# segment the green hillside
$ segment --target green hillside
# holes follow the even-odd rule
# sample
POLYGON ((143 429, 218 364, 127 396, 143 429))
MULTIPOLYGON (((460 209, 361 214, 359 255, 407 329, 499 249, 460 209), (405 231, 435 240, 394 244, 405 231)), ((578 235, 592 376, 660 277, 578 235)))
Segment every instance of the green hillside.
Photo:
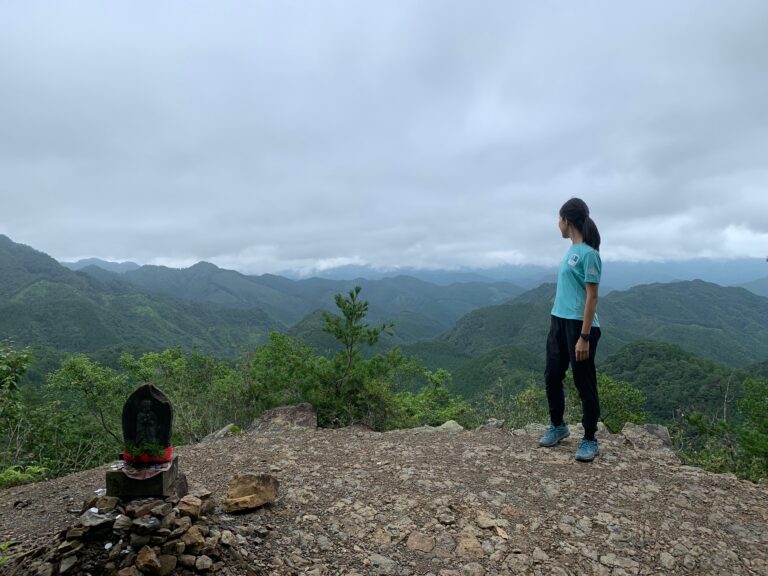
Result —
POLYGON ((473 356, 489 352, 502 347, 514 347, 543 356, 545 342, 549 327, 550 305, 544 304, 521 304, 514 303, 478 309, 461 318, 454 327, 439 338, 448 342, 464 352, 473 356))
MULTIPOLYGON (((768 358, 768 300, 741 288, 728 288, 699 281, 638 286, 626 291, 613 292, 601 298, 598 307, 603 332, 598 351, 598 362, 634 341, 648 339, 674 343, 689 351, 733 367, 745 366, 768 358)), ((456 326, 440 337, 451 342, 464 352, 475 355, 506 346, 513 346, 543 357, 549 321, 548 287, 543 286, 504 305, 477 309, 458 321, 456 326)))
MULTIPOLYGON (((369 319, 374 322, 387 321, 401 313, 418 314, 430 322, 417 322, 415 329, 419 337, 436 335, 468 312, 481 307, 503 302, 521 293, 523 288, 504 282, 492 283, 470 282, 441 286, 406 276, 373 280, 360 279, 348 281, 319 279, 315 278, 296 281, 272 275, 248 276, 234 271, 221 269, 210 263, 201 262, 187 269, 174 269, 156 266, 144 266, 120 276, 142 290, 197 302, 209 302, 239 308, 258 307, 286 325, 296 324, 315 309, 334 310, 334 296, 338 293, 346 293, 357 285, 361 286, 369 305, 369 319)), ((401 325, 405 331, 414 331, 407 327, 414 322, 404 317, 401 325)))
POLYGON ((740 367, 768 359, 768 299, 754 294, 742 288, 725 287, 697 280, 693 281, 638 286, 626 291, 614 292, 603 298, 599 305, 600 317, 613 346, 618 342, 625 344, 641 339, 649 339, 675 343, 689 351, 732 367, 740 367))
POLYGON ((15 244, 6 237, 0 237, 0 339, 11 338, 18 344, 63 351, 94 353, 102 350, 134 346, 141 349, 159 349, 180 346, 221 354, 232 355, 244 347, 265 341, 270 331, 285 328, 259 309, 238 310, 213 304, 198 304, 142 293, 116 276, 105 273, 98 278, 69 270, 51 258, 26 246, 15 244))
POLYGON ((742 284, 741 287, 746 289, 753 293, 761 296, 768 297, 768 277, 764 277, 747 283, 742 284))
POLYGON ((430 370, 434 371, 442 368, 454 373, 462 366, 472 359, 472 356, 464 352, 451 343, 439 340, 417 342, 409 343, 401 346, 402 352, 409 356, 417 358, 430 370))
POLYGON ((609 358, 601 366, 599 370, 614 379, 628 382, 643 392, 647 399, 646 408, 656 419, 671 419, 678 413, 702 412, 711 416, 722 415, 724 406, 727 413, 735 413, 735 402, 741 395, 741 384, 747 376, 746 371, 731 369, 722 364, 703 358, 673 344, 651 341, 640 341, 631 344, 609 358))
POLYGON ((504 383, 506 391, 511 394, 517 393, 536 381, 541 382, 544 364, 541 358, 526 351, 512 347, 503 347, 481 355, 470 360, 457 368, 453 374, 452 392, 457 393, 468 399, 478 399, 500 381, 504 383))

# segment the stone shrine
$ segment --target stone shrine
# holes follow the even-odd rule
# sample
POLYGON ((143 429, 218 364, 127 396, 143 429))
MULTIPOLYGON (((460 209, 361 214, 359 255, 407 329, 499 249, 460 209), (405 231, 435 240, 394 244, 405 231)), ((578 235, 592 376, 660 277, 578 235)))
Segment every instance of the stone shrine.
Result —
POLYGON ((181 496, 186 493, 186 479, 183 474, 178 474, 178 457, 173 454, 172 437, 173 409, 170 402, 160 389, 151 384, 145 384, 136 389, 129 397, 123 408, 122 421, 124 446, 118 463, 114 464, 106 476, 107 495, 126 499, 151 496, 166 497, 174 494, 181 496))

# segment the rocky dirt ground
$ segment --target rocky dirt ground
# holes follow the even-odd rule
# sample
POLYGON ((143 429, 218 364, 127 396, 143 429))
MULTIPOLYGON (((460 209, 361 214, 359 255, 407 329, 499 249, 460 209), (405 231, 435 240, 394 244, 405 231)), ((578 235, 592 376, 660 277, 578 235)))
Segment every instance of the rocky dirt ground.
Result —
MULTIPOLYGON (((207 519, 215 528, 236 534, 247 569, 226 568, 228 574, 390 574, 394 575, 595 574, 757 574, 768 575, 768 487, 684 466, 657 438, 635 428, 622 435, 600 435, 601 455, 591 464, 575 462, 576 433, 553 450, 536 447, 537 430, 449 432, 420 429, 380 433, 354 429, 304 430, 265 433, 245 432, 213 442, 179 448, 180 465, 192 484, 211 490, 215 501, 222 502, 231 475, 242 472, 269 473, 280 479, 280 496, 274 504, 251 513, 230 516, 217 511, 207 519)), ((35 548, 75 522, 84 501, 103 485, 107 466, 47 482, 0 491, 0 542, 15 541, 14 554, 35 548)))

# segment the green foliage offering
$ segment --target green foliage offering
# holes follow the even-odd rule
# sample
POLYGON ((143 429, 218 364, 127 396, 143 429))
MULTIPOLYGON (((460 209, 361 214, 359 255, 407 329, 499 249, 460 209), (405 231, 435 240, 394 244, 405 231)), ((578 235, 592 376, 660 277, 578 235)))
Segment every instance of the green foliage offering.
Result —
POLYGON ((146 454, 151 457, 159 457, 164 455, 167 449, 158 443, 146 441, 138 445, 131 442, 125 442, 123 446, 123 452, 131 456, 136 457, 146 454))

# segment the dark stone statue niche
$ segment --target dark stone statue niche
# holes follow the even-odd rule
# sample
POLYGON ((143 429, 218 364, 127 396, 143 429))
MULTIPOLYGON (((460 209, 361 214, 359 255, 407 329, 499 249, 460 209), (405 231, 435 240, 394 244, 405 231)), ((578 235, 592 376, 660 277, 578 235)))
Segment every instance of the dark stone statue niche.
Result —
POLYGON ((145 384, 136 389, 129 397, 124 406, 122 414, 123 438, 125 446, 120 459, 107 474, 107 494, 125 499, 152 496, 166 497, 171 495, 182 496, 186 493, 186 476, 178 471, 178 457, 173 454, 172 438, 173 410, 171 403, 161 390, 150 384, 145 384))
POLYGON ((160 389, 151 384, 145 384, 134 391, 125 403, 122 414, 123 437, 126 445, 136 448, 154 448, 154 454, 147 453, 137 454, 124 453, 125 459, 135 465, 148 464, 169 461, 172 455, 171 442, 173 418, 173 410, 170 402, 160 389), (165 452, 161 455, 157 450, 161 447, 165 452))

